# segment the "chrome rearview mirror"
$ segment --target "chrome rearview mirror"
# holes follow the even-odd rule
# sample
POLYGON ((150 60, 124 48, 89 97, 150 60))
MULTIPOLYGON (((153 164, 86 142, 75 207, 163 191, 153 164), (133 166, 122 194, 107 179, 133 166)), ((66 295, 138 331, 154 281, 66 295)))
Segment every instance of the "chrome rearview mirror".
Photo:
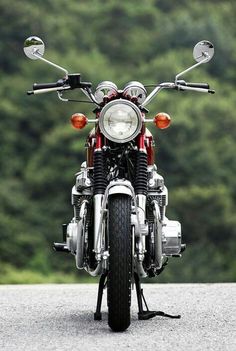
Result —
POLYGON ((214 47, 212 43, 206 40, 204 40, 199 42, 195 45, 195 46, 193 50, 193 56, 196 62, 200 62, 205 63, 209 62, 214 55, 214 47))
POLYGON ((32 37, 27 38, 24 43, 24 52, 27 57, 33 60, 39 59, 39 58, 43 56, 45 50, 45 46, 43 40, 38 37, 34 36, 30 36, 32 37))
POLYGON ((24 52, 27 57, 33 60, 39 59, 52 66, 64 72, 65 75, 68 76, 68 71, 64 68, 50 61, 43 58, 43 55, 45 50, 45 46, 43 40, 36 36, 31 36, 25 40, 24 45, 24 52))
POLYGON ((175 83, 177 83, 178 79, 182 76, 188 72, 204 63, 206 63, 210 61, 214 54, 214 47, 212 43, 206 40, 202 40, 196 44, 193 50, 193 56, 197 63, 196 63, 190 67, 176 75, 175 79, 175 83))

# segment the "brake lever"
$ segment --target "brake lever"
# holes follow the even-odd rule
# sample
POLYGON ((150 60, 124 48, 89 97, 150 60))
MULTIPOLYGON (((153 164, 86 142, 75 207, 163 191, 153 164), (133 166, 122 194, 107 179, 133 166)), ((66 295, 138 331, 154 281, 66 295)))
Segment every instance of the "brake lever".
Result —
POLYGON ((71 90, 71 87, 69 86, 65 86, 67 87, 60 87, 50 88, 42 89, 27 91, 27 95, 35 95, 45 93, 51 92, 55 92, 56 90, 56 92, 61 91, 59 92, 66 90, 71 90))
POLYGON ((215 92, 215 90, 203 88, 191 87, 182 85, 178 85, 177 83, 176 88, 176 90, 181 91, 193 91, 207 93, 214 94, 215 92))

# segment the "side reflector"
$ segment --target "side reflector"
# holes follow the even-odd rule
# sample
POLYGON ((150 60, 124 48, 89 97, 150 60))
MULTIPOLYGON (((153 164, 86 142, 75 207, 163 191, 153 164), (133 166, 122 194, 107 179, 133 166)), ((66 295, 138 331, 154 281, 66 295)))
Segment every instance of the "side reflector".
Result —
POLYGON ((71 124, 72 124, 74 128, 78 129, 82 129, 86 126, 87 122, 87 120, 86 116, 80 113, 76 113, 71 116, 71 124))
POLYGON ((154 120, 153 120, 157 128, 162 129, 168 128, 171 122, 171 118, 167 113, 161 112, 157 114, 154 118, 154 120))

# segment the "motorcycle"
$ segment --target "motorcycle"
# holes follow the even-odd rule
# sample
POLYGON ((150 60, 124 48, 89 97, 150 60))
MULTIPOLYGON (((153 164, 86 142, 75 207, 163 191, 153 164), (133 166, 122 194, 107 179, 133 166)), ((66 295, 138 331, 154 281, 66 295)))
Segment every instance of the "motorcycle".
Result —
POLYGON ((69 223, 62 225, 63 239, 61 243, 53 243, 56 251, 69 252, 74 255, 77 268, 86 270, 93 277, 100 276, 96 311, 94 315, 95 320, 102 320, 101 306, 104 287, 107 287, 108 325, 114 331, 124 331, 130 326, 131 289, 136 286, 139 320, 146 320, 158 315, 173 318, 181 318, 159 311, 149 311, 139 279, 159 275, 165 268, 170 257, 180 257, 186 246, 182 241, 181 227, 180 222, 166 218, 166 207, 168 203, 168 191, 163 178, 159 173, 154 162, 154 138, 146 126, 149 122, 161 130, 169 127, 172 118, 166 113, 160 112, 152 119, 146 118, 147 111, 146 107, 158 93, 165 89, 174 89, 178 91, 193 91, 205 93, 214 93, 206 83, 188 83, 180 78, 189 71, 211 60, 214 54, 214 46, 208 41, 204 40, 194 45, 193 56, 196 63, 176 76, 174 82, 166 82, 155 85, 151 93, 147 94, 146 86, 137 81, 130 82, 120 91, 113 82, 103 81, 92 92, 92 83, 82 81, 79 73, 71 74, 64 68, 44 58, 45 45, 41 39, 33 35, 24 42, 24 53, 32 60, 38 59, 64 72, 64 77, 53 83, 34 84, 28 95, 56 92, 59 99, 66 102, 75 100, 63 97, 63 93, 79 88, 89 101, 95 104, 95 119, 88 119, 83 113, 75 113, 71 118, 72 125, 78 129, 83 129, 88 123, 93 125, 86 142, 87 156, 76 176, 71 196, 73 209, 73 218, 69 223))

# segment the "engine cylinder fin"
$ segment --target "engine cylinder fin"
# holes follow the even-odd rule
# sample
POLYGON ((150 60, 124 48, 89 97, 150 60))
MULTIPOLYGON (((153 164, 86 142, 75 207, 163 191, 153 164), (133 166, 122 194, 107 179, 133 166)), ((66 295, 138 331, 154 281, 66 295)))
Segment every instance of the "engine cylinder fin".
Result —
POLYGON ((165 212, 165 207, 167 203, 167 199, 166 195, 149 195, 148 193, 147 200, 147 217, 148 221, 153 222, 154 220, 153 207, 152 203, 154 200, 157 201, 160 211, 161 220, 164 220, 165 212))
MULTIPOLYGON (((86 200, 90 203, 91 197, 92 196, 84 195, 73 194, 72 199, 72 205, 74 206, 75 212, 75 219, 78 220, 80 219, 80 209, 83 201, 86 200)), ((87 220, 90 224, 90 206, 88 206, 87 220)))

